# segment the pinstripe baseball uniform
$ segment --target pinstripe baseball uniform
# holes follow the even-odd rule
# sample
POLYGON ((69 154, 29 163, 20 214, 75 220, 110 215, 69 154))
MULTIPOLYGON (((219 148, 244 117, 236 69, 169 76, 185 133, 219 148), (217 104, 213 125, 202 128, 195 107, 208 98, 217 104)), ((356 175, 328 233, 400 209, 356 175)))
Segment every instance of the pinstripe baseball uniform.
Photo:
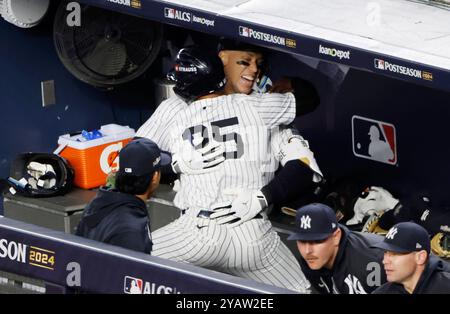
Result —
POLYGON ((234 94, 195 101, 188 105, 179 98, 173 97, 163 102, 149 119, 138 131, 136 135, 149 138, 156 142, 160 148, 173 153, 179 141, 189 141, 194 148, 199 148, 211 141, 216 141, 224 145, 226 158, 224 162, 212 168, 210 172, 192 175, 184 173, 180 175, 180 189, 174 199, 174 204, 185 212, 181 217, 172 223, 153 232, 153 255, 194 264, 262 282, 306 293, 309 288, 309 283, 304 276, 296 259, 282 242, 264 212, 234 228, 216 224, 215 220, 204 217, 197 217, 200 211, 210 209, 212 205, 221 202, 232 201, 235 196, 222 192, 231 189, 258 190, 272 180, 279 163, 270 140, 272 132, 280 126, 291 123, 295 117, 295 100, 293 94, 275 94, 234 94))

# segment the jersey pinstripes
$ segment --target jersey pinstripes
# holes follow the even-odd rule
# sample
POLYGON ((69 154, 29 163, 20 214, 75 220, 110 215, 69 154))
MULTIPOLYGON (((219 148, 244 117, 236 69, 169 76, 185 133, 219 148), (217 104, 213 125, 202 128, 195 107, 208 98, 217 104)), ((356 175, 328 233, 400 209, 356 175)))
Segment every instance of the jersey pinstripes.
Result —
POLYGON ((137 135, 150 138, 158 144, 161 149, 172 152, 188 129, 189 140, 195 145, 205 139, 221 142, 225 149, 227 159, 207 173, 194 175, 180 174, 180 188, 174 200, 176 207, 189 210, 174 222, 153 232, 153 255, 214 269, 240 276, 302 292, 306 291, 309 285, 300 268, 298 262, 273 229, 270 221, 265 218, 256 218, 230 229, 227 225, 217 225, 214 220, 196 217, 200 210, 209 209, 215 203, 234 200, 235 195, 227 195, 222 192, 228 189, 259 189, 271 180, 278 165, 278 160, 273 152, 270 140, 272 131, 279 126, 291 123, 295 116, 295 100, 292 94, 280 94, 248 95, 236 94, 201 100, 188 105, 175 97, 167 100, 160 105, 150 119, 138 130, 137 135))
POLYGON ((153 255, 181 262, 186 262, 235 275, 305 293, 309 292, 310 284, 304 276, 298 262, 273 229, 270 222, 265 219, 253 219, 235 228, 229 228, 225 225, 217 225, 213 220, 209 220, 206 227, 197 228, 199 218, 183 215, 176 221, 155 231, 153 235, 153 255))
POLYGON ((281 124, 288 124, 295 118, 295 101, 293 95, 289 94, 270 94, 253 96, 238 94, 197 101, 188 106, 178 98, 172 98, 162 103, 151 118, 138 130, 137 135, 147 137, 154 141, 164 150, 172 152, 172 148, 177 140, 181 140, 182 133, 189 128, 196 127, 200 131, 194 134, 197 138, 201 136, 202 126, 207 128, 205 132, 213 141, 211 122, 237 118, 237 124, 221 126, 218 132, 222 134, 236 134, 242 138, 242 148, 236 141, 230 140, 223 142, 226 151, 230 153, 242 150, 244 155, 237 159, 228 159, 211 172, 197 175, 182 174, 180 178, 181 188, 174 201, 175 205, 182 208, 208 209, 215 203, 233 200, 234 196, 223 194, 222 190, 234 188, 259 189, 271 180, 277 167, 277 162, 268 141, 270 130, 281 124))

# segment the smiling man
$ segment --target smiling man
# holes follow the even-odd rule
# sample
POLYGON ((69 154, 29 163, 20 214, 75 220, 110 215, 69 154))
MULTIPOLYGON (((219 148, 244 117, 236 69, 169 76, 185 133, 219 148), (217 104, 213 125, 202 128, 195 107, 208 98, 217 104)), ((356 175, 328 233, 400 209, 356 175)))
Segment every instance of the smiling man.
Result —
POLYGON ((372 246, 385 250, 383 262, 386 272, 388 282, 377 289, 372 293, 381 294, 450 294, 450 278, 449 265, 442 260, 430 254, 430 239, 427 231, 419 225, 412 222, 403 222, 395 225, 391 228, 383 241, 372 246))
POLYGON ((297 246, 301 256, 300 264, 304 274, 319 293, 328 294, 365 294, 371 292, 386 281, 381 261, 383 252, 378 249, 369 248, 371 245, 381 241, 382 237, 374 234, 365 234, 351 231, 342 225, 338 224, 334 211, 326 205, 318 203, 313 203, 298 209, 296 215, 296 231, 287 240, 297 240, 297 246))
MULTIPOLYGON (((266 74, 268 70, 267 62, 265 58, 267 58, 267 51, 263 48, 242 42, 234 40, 222 38, 219 43, 218 50, 218 54, 224 66, 224 71, 226 79, 226 84, 221 94, 229 95, 237 93, 250 95, 253 91, 254 84, 266 74)), ((299 78, 291 78, 283 77, 276 81, 268 90, 272 93, 285 93, 292 92, 295 98, 296 104, 296 115, 299 116, 313 111, 319 104, 320 100, 317 91, 312 83, 306 80, 299 78)))
POLYGON ((270 93, 253 92, 253 86, 263 69, 263 55, 261 48, 233 41, 222 41, 221 48, 216 51, 209 51, 203 47, 193 46, 181 49, 177 55, 174 68, 168 75, 175 82, 174 91, 176 95, 162 102, 147 122, 138 129, 137 136, 150 138, 164 150, 172 153, 172 170, 179 175, 180 183, 174 202, 182 214, 179 219, 155 231, 153 235, 153 255, 181 262, 186 262, 304 293, 309 292, 309 283, 305 278, 295 257, 283 242, 267 217, 266 210, 271 203, 277 203, 303 191, 317 183, 322 174, 307 143, 290 124, 299 115, 315 108, 319 101, 318 95, 311 83, 300 84, 298 91, 282 93, 274 91, 292 91, 292 84, 275 84, 270 93), (281 164, 282 169, 274 175, 281 164))
POLYGON ((225 94, 239 93, 248 94, 252 91, 253 85, 257 79, 258 74, 263 65, 263 57, 261 53, 249 51, 223 50, 218 53, 224 65, 224 71, 227 78, 227 83, 224 89, 225 94))

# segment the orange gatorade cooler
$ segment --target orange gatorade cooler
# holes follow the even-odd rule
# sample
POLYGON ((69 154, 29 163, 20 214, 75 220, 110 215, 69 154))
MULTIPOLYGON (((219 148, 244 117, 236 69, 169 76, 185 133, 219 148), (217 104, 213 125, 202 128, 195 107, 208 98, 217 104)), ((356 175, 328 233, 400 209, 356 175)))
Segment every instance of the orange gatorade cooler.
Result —
POLYGON ((135 130, 127 126, 122 126, 115 124, 109 124, 100 127, 101 137, 89 140, 85 139, 81 134, 71 136, 67 134, 60 136, 58 140, 60 155, 69 161, 75 172, 74 185, 86 189, 94 188, 105 184, 107 175, 112 171, 118 171, 119 158, 116 158, 121 148, 127 144, 135 136, 135 130))

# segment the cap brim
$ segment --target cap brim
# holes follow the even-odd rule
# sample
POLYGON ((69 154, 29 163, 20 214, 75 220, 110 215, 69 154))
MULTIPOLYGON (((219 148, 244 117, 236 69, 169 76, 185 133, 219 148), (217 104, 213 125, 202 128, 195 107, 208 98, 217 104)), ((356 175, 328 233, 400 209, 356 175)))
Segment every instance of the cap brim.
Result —
POLYGON ((171 155, 169 153, 161 152, 160 155, 161 158, 160 163, 160 167, 165 166, 171 163, 171 155))
POLYGON ((387 243, 383 241, 376 244, 371 245, 370 247, 373 248, 378 248, 383 250, 388 251, 399 253, 408 253, 412 252, 412 251, 404 249, 392 244, 387 243))
POLYGON ((307 241, 319 241, 327 239, 332 233, 294 233, 287 238, 288 240, 307 241))

